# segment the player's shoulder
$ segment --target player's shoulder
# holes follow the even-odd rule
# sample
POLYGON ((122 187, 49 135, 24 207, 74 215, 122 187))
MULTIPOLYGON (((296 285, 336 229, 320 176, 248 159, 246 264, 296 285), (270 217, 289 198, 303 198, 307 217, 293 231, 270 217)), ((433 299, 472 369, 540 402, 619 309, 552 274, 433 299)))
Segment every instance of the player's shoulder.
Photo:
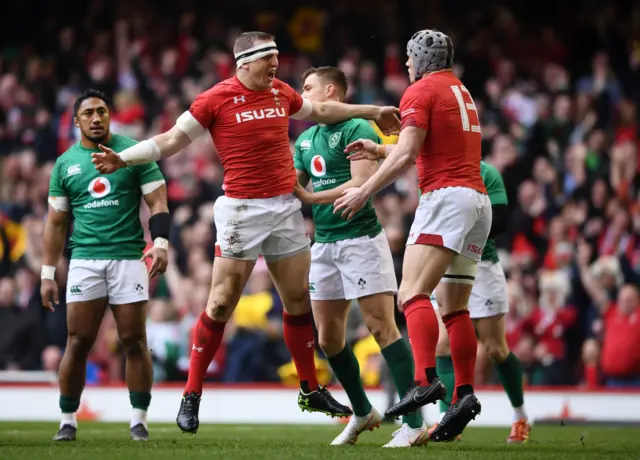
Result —
POLYGON ((320 125, 314 125, 301 133, 298 137, 295 143, 296 148, 299 148, 305 145, 309 146, 310 139, 311 139, 318 129, 320 125))
POLYGON ((250 91, 240 83, 235 76, 221 81, 209 88, 200 93, 199 97, 213 99, 222 96, 222 97, 227 96, 231 94, 235 95, 239 92, 248 91, 246 92, 250 91))
POLYGON ((136 140, 123 135, 117 134, 112 134, 112 138, 111 143, 116 151, 128 148, 140 142, 136 140))
POLYGON ((295 94, 296 94, 296 90, 291 86, 287 83, 285 81, 274 78, 272 85, 272 91, 281 92, 284 96, 290 97, 295 94))
POLYGON ((82 148, 79 141, 78 141, 65 150, 62 154, 59 155, 55 161, 55 165, 62 165, 70 161, 74 161, 77 158, 86 156, 86 150, 82 148))
POLYGON ((353 118, 345 122, 346 127, 352 132, 365 133, 379 137, 374 127, 370 121, 360 118, 353 118))

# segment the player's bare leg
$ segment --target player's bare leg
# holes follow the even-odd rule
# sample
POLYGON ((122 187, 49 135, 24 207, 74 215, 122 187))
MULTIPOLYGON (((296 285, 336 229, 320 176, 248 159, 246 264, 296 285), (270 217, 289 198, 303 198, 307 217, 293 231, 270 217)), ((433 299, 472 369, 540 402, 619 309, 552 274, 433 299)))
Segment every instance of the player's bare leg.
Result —
POLYGON ((83 302, 72 302, 67 304, 67 320, 68 336, 64 354, 59 369, 59 376, 60 398, 59 402, 62 415, 59 433, 53 439, 57 441, 71 441, 76 439, 77 426, 76 413, 79 407, 81 395, 85 386, 87 359, 95 341, 107 307, 107 298, 102 298, 83 302))
POLYGON ((476 262, 459 255, 453 261, 450 271, 461 275, 448 274, 438 288, 437 299, 443 322, 446 327, 449 339, 449 346, 452 359, 455 377, 455 389, 452 395, 452 402, 444 416, 431 434, 431 438, 435 441, 448 441, 456 439, 462 432, 468 423, 480 413, 481 405, 475 396, 473 387, 475 374, 475 367, 477 352, 477 342, 475 330, 468 311, 468 302, 473 284, 474 276, 462 274, 473 272, 476 262))
POLYGON ((398 296, 398 305, 404 312, 406 318, 409 337, 414 359, 414 382, 400 402, 388 409, 385 416, 394 418, 414 412, 424 405, 435 402, 445 397, 446 389, 437 377, 435 356, 438 337, 438 321, 430 298, 431 294, 448 268, 454 256, 452 251, 444 247, 421 244, 413 244, 406 247, 403 265, 403 277, 398 296))
POLYGON ((255 264, 254 260, 240 260, 216 256, 213 266, 211 291, 205 310, 201 315, 193 329, 193 342, 190 360, 188 380, 183 393, 183 397, 176 421, 182 432, 196 433, 199 426, 198 414, 203 384, 207 369, 214 357, 219 347, 223 337, 225 326, 240 298, 244 288, 255 264))
POLYGON ((352 415, 351 409, 337 402, 325 388, 319 386, 316 376, 314 349, 315 340, 312 319, 308 280, 310 265, 310 251, 306 248, 289 256, 283 256, 267 260, 268 267, 284 306, 283 331, 285 342, 293 358, 300 380, 300 392, 298 400, 299 406, 303 411, 322 412, 332 416, 344 417, 352 415))
POLYGON ((474 320, 475 326, 478 336, 478 340, 483 344, 490 359, 496 367, 498 375, 514 409, 514 417, 511 432, 507 440, 511 443, 523 443, 528 441, 531 428, 524 408, 523 379, 521 366, 519 360, 509 349, 506 339, 504 319, 504 314, 474 320))
MULTIPOLYGON (((397 391, 400 397, 404 396, 411 386, 414 378, 414 369, 412 355, 396 324, 394 313, 395 308, 393 295, 389 293, 381 293, 359 298, 358 300, 365 324, 374 337, 381 349, 381 353, 390 369, 397 391)), ((393 434, 393 439, 383 447, 412 447, 427 443, 427 431, 419 410, 403 417, 401 428, 393 434)))
POLYGON ((130 437, 136 441, 145 441, 149 438, 147 419, 147 412, 151 399, 151 390, 153 382, 153 370, 151 356, 147 345, 146 332, 147 301, 130 304, 113 305, 112 310, 116 324, 119 338, 124 350, 126 359, 125 377, 129 393, 130 402, 132 407, 132 417, 130 423, 130 437))
POLYGON ((342 432, 333 441, 330 445, 351 445, 356 443, 360 434, 365 431, 379 427, 381 423, 381 416, 372 406, 365 392, 361 378, 359 364, 350 346, 346 344, 346 333, 347 319, 351 301, 342 299, 336 300, 312 300, 313 313, 318 331, 318 339, 321 347, 326 355, 334 373, 342 385, 349 398, 354 414, 342 432))

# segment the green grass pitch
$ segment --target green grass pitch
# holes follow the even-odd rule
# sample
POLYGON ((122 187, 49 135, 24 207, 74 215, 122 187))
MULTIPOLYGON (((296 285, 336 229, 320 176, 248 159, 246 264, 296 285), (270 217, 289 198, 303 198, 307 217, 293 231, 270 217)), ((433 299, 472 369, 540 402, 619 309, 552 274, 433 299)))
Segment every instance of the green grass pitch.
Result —
POLYGON ((57 429, 57 423, 7 422, 0 424, 0 460, 53 459, 101 460, 106 459, 139 460, 283 459, 362 460, 406 459, 521 460, 532 459, 555 460, 594 459, 602 460, 617 459, 640 459, 640 430, 636 428, 557 426, 533 426, 531 440, 526 445, 507 445, 505 441, 508 434, 508 428, 470 428, 466 430, 462 441, 448 444, 431 443, 427 446, 407 449, 382 449, 396 427, 387 425, 373 432, 364 432, 356 446, 330 447, 329 443, 341 431, 342 425, 288 425, 202 425, 197 435, 182 434, 174 424, 150 424, 151 440, 146 443, 135 443, 128 440, 128 424, 92 423, 81 423, 77 441, 73 443, 55 443, 50 440, 57 429))

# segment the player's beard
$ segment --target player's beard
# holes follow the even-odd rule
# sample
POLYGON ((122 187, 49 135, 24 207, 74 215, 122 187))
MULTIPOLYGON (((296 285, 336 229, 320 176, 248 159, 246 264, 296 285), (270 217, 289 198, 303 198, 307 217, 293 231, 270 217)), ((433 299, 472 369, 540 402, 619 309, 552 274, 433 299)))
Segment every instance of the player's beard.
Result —
POLYGON ((100 144, 102 143, 108 138, 109 134, 109 130, 105 130, 103 134, 99 135, 95 135, 90 132, 92 131, 90 131, 83 133, 86 138, 90 141, 95 144, 100 144))

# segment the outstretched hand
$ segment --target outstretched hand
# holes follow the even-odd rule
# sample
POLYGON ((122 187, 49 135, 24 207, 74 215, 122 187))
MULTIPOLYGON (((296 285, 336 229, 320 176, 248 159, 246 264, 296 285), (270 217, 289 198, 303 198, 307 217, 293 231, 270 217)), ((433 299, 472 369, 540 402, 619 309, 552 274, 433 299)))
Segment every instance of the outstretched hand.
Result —
POLYGON ((377 150, 378 144, 369 139, 359 139, 347 145, 344 152, 348 154, 347 159, 352 161, 365 160, 377 161, 379 159, 377 150))
POLYGON ((368 198, 368 197, 363 194, 361 188, 357 187, 345 189, 343 195, 334 202, 334 215, 342 210, 341 215, 345 219, 349 220, 355 216, 364 206, 368 198))
POLYGON ((92 153, 92 162, 97 170, 102 174, 110 174, 119 169, 126 167, 126 163, 119 157, 115 151, 101 144, 97 145, 102 152, 92 153))
POLYGON ((401 124, 399 116, 401 111, 397 108, 392 106, 384 106, 380 107, 380 111, 377 118, 374 120, 379 128, 386 136, 398 134, 400 132, 401 124))

